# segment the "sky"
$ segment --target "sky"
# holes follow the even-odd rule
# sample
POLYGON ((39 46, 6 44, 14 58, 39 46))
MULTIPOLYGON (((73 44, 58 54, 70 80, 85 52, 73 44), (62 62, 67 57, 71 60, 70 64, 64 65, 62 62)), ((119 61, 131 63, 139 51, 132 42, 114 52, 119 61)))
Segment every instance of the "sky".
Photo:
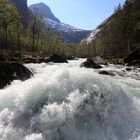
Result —
POLYGON ((61 22, 66 23, 70 25, 74 26, 81 29, 92 30, 94 29, 108 17, 114 12, 115 7, 119 5, 120 2, 122 4, 126 1, 124 0, 28 0, 28 5, 30 5, 36 3, 42 2, 48 5, 51 9, 54 14, 61 22))

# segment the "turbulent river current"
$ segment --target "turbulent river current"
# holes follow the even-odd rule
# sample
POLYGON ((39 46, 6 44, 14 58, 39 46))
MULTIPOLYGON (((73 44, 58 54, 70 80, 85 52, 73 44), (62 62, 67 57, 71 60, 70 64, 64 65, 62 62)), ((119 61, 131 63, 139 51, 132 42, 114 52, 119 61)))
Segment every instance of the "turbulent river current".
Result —
POLYGON ((82 68, 78 65, 86 60, 82 59, 69 61, 69 64, 55 64, 51 63, 47 64, 43 63, 39 64, 27 64, 26 66, 34 73, 34 77, 23 82, 16 80, 12 82, 9 86, 1 90, 0 91, 0 140, 140 140, 140 69, 131 68, 133 69, 130 71, 126 71, 126 66, 113 65, 103 66, 102 70, 107 70, 113 72, 116 76, 102 75, 98 74, 98 70, 82 68))

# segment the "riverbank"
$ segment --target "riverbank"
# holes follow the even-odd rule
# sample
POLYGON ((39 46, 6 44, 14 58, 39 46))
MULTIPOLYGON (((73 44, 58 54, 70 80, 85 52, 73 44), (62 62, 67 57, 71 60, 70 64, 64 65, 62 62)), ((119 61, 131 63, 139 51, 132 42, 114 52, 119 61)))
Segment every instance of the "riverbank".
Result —
MULTIPOLYGON (((44 54, 39 53, 33 53, 26 51, 20 52, 23 54, 21 55, 16 51, 12 53, 10 52, 12 51, 1 51, 0 54, 0 78, 1 76, 0 83, 0 88, 4 88, 5 86, 9 84, 14 80, 24 80, 29 78, 33 75, 28 68, 26 68, 23 64, 33 63, 36 64, 53 62, 54 63, 68 63, 68 58, 75 59, 75 57, 59 56, 61 55, 54 54, 50 56, 49 57, 44 54), (25 75, 28 73, 30 75, 25 75)), ((127 64, 129 66, 133 66, 134 64, 134 68, 128 67, 124 70, 123 70, 125 74, 127 70, 128 71, 131 71, 135 69, 140 67, 140 49, 137 49, 137 50, 128 55, 125 59, 110 59, 110 61, 105 60, 103 59, 99 56, 93 58, 89 58, 79 65, 82 67, 97 69, 99 69, 104 68, 100 65, 106 65, 110 64, 110 62, 116 65, 118 65, 118 64, 123 66, 127 64)), ((99 74, 113 76, 115 76, 114 72, 105 70, 101 70, 100 72, 99 70, 99 74)))

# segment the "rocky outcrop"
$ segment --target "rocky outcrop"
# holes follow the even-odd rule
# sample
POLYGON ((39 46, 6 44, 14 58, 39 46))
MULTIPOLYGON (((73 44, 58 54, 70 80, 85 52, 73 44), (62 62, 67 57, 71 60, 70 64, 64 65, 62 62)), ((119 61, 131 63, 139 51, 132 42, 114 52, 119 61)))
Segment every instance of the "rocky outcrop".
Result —
POLYGON ((140 47, 138 48, 132 52, 124 59, 124 63, 127 63, 127 65, 132 66, 132 65, 139 66, 140 66, 140 47))
POLYGON ((87 58, 87 60, 80 65, 80 67, 84 67, 89 68, 99 69, 103 67, 99 65, 94 62, 93 59, 87 58))
POLYGON ((99 74, 106 75, 115 76, 115 74, 113 72, 109 71, 101 70, 103 71, 99 71, 99 74))
POLYGON ((4 88, 5 86, 9 84, 14 80, 21 80, 23 81, 30 78, 33 75, 31 71, 27 68, 21 64, 16 62, 0 62, 0 88, 4 88))
POLYGON ((68 63, 68 60, 67 62, 66 58, 63 57, 56 54, 51 55, 53 56, 48 57, 34 56, 30 55, 24 56, 20 59, 20 62, 25 63, 47 63, 51 62, 58 63, 68 63))
POLYGON ((107 65, 107 63, 104 59, 99 56, 95 56, 97 57, 93 58, 93 60, 96 64, 101 65, 107 65))
POLYGON ((76 59, 75 56, 70 55, 66 55, 66 59, 69 60, 75 60, 76 59))
POLYGON ((45 4, 41 2, 42 3, 32 4, 30 7, 29 5, 29 9, 35 14, 37 13, 39 16, 48 18, 59 23, 60 23, 60 20, 56 17, 55 16, 52 12, 50 8, 51 7, 49 7, 45 4))
POLYGON ((16 6, 18 10, 23 12, 23 13, 28 11, 27 0, 11 0, 16 6))
POLYGON ((54 54, 51 56, 46 60, 44 61, 48 62, 61 63, 68 63, 68 61, 64 58, 63 57, 56 54, 54 54))
POLYGON ((90 32, 90 34, 80 42, 83 44, 90 44, 91 43, 98 38, 100 38, 100 36, 102 36, 104 32, 104 30, 105 30, 112 19, 118 15, 115 13, 113 14, 105 20, 99 25, 98 24, 97 28, 90 32))
POLYGON ((26 28, 28 25, 29 21, 31 17, 30 18, 30 14, 27 4, 27 0, 11 0, 16 6, 18 10, 21 14, 23 17, 23 24, 26 28))

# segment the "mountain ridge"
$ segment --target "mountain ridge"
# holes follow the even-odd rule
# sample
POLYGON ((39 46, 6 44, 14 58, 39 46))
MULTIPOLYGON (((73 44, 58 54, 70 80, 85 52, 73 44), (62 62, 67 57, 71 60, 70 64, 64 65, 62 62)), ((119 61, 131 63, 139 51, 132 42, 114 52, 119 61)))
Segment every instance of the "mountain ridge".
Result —
POLYGON ((37 11, 38 13, 38 15, 43 17, 43 20, 46 26, 53 29, 57 30, 62 36, 62 40, 66 43, 70 43, 75 44, 80 43, 82 39, 86 38, 87 36, 91 31, 89 30, 85 30, 77 28, 68 24, 62 22, 56 17, 54 15, 50 8, 45 4, 41 2, 42 3, 38 3, 30 5, 29 8, 33 13, 35 15, 37 11))
POLYGON ((101 35, 103 31, 106 27, 109 22, 115 17, 116 17, 117 14, 115 13, 113 14, 107 18, 101 23, 93 30, 91 32, 88 36, 81 41, 81 43, 88 44, 92 43, 95 39, 96 41, 96 37, 97 38, 101 35))
POLYGON ((42 2, 34 4, 33 4, 29 6, 29 9, 34 13, 38 12, 36 13, 39 14, 41 16, 46 17, 44 18, 49 18, 59 23, 60 23, 60 21, 53 13, 49 6, 48 6, 42 2))
POLYGON ((11 0, 11 2, 15 4, 17 9, 18 9, 18 11, 22 14, 23 18, 23 24, 26 28, 27 27, 30 19, 30 14, 27 3, 27 0, 11 0))

